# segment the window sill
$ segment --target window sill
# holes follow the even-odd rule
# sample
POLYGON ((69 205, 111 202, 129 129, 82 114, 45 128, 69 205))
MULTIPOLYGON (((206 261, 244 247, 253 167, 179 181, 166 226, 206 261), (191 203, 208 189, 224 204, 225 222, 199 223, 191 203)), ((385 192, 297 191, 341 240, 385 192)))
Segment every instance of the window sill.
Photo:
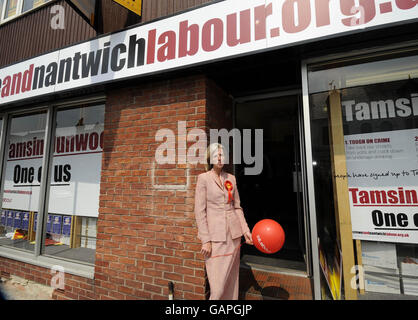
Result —
MULTIPOLYGON (((57 266, 64 268, 64 272, 70 274, 90 279, 94 279, 94 266, 90 266, 67 261, 57 259, 49 257, 43 256, 34 256, 33 253, 25 252, 12 249, 4 247, 0 247, 0 257, 2 257, 26 263, 45 268, 52 269, 52 267, 57 266)), ((54 269, 57 270, 57 268, 54 269)))

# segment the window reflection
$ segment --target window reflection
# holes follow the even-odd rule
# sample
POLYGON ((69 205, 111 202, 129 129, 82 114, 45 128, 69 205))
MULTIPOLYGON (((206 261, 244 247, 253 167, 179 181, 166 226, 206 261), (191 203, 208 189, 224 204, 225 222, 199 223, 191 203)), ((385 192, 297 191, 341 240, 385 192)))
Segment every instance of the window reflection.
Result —
POLYGON ((339 89, 365 85, 400 80, 406 80, 412 78, 418 78, 418 56, 411 56, 379 61, 362 63, 351 65, 341 65, 331 69, 322 69, 318 70, 314 67, 309 73, 309 92, 314 93, 327 91, 331 89, 339 89))
POLYGON ((6 4, 4 16, 5 19, 9 18, 17 14, 17 8, 18 0, 6 0, 6 4))
POLYGON ((3 245, 30 251, 34 250, 36 231, 37 215, 39 204, 39 196, 40 182, 43 153, 45 135, 46 113, 42 113, 13 117, 10 121, 10 133, 6 140, 5 161, 5 169, 3 173, 4 178, 2 191, 3 201, 1 216, 0 239, 0 245, 3 245))
POLYGON ((43 249, 44 254, 64 259, 74 260, 90 264, 94 264, 97 230, 96 231, 99 203, 100 175, 103 145, 104 111, 104 105, 59 110, 57 113, 55 137, 54 142, 54 153, 49 190, 48 221, 46 233, 47 240, 43 249))
POLYGON ((22 1, 16 0, 0 0, 0 10, 1 18, 4 19, 12 18, 13 17, 24 13, 30 10, 38 7, 52 0, 20 0, 22 1))
MULTIPOLYGON (((367 293, 373 292, 412 295, 417 295, 418 285, 414 278, 418 273, 418 250, 416 234, 413 223, 418 203, 417 165, 418 149, 418 77, 418 56, 398 57, 379 56, 380 61, 372 61, 370 57, 343 62, 333 62, 309 67, 309 96, 313 158, 317 165, 313 166, 318 232, 320 242, 319 253, 322 258, 321 263, 331 269, 336 258, 335 249, 342 239, 349 237, 348 233, 342 234, 337 209, 346 204, 341 199, 346 199, 351 221, 353 245, 357 254, 353 259, 365 270, 364 279, 361 284, 367 293), (338 179, 347 179, 347 188, 336 187, 338 179), (343 145, 342 152, 335 156, 336 145, 343 145), (395 220, 399 216, 406 220, 395 220), (343 163, 346 169, 340 169, 343 163), (330 139, 337 137, 337 142, 330 139), (338 170, 340 175, 333 174, 338 170)), ((325 267, 321 281, 324 294, 330 298, 333 289, 329 285, 332 280, 325 267)))
POLYGON ((23 5, 22 12, 25 12, 29 10, 37 7, 51 0, 24 0, 23 5))

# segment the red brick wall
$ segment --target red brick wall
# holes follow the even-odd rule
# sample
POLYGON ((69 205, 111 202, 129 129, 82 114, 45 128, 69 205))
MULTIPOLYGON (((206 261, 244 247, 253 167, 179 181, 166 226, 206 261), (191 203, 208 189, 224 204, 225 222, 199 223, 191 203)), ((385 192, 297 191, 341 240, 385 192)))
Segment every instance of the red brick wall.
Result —
MULTIPOLYGON (((18 261, 0 257, 0 277, 7 279, 9 279, 11 275, 17 276, 46 286, 51 286, 51 279, 56 273, 47 268, 36 266, 18 261)), ((66 300, 72 299, 77 300, 84 300, 95 299, 94 284, 94 280, 66 273, 63 280, 65 284, 65 290, 55 289, 52 296, 53 299, 66 300)))
MULTIPOLYGON (((178 121, 186 121, 187 129, 200 128, 208 131, 209 127, 222 127, 231 125, 230 100, 214 83, 202 76, 193 76, 184 78, 166 80, 117 89, 112 89, 107 92, 104 135, 105 139, 102 165, 95 273, 95 280, 65 274, 65 290, 54 290, 54 299, 168 299, 168 282, 174 282, 174 299, 206 299, 209 290, 200 249, 201 245, 197 237, 194 213, 194 192, 197 175, 205 170, 203 165, 177 164, 163 165, 155 164, 155 151, 161 143, 155 140, 156 132, 162 128, 170 128, 177 134, 178 121), (187 169, 189 176, 189 186, 186 190, 155 189, 152 185, 183 185, 187 183, 187 169)), ((0 271, 49 285, 51 280, 50 270, 0 258, 0 271)))
POLYGON ((178 121, 186 121, 188 128, 206 128, 206 79, 200 76, 181 79, 169 80, 108 92, 106 107, 105 128, 105 147, 103 160, 96 258, 96 293, 98 299, 110 298, 125 299, 137 298, 150 299, 168 299, 168 281, 174 282, 175 299, 205 299, 205 276, 204 265, 200 255, 200 245, 196 236, 194 212, 194 191, 197 174, 203 171, 203 167, 189 167, 190 187, 186 190, 160 190, 153 188, 152 184, 165 185, 183 185, 187 182, 186 173, 186 165, 155 165, 155 176, 152 180, 152 169, 155 162, 155 151, 162 142, 155 142, 156 132, 162 128, 172 129, 176 134, 178 121))

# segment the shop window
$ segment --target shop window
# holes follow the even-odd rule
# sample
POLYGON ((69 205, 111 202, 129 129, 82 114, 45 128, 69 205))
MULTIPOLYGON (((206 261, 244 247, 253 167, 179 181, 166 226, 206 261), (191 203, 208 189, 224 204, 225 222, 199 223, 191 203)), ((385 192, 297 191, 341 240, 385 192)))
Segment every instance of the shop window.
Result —
MULTIPOLYGON (((0 227, 0 246, 33 252, 35 257, 39 254, 85 264, 94 264, 97 233, 96 227, 98 215, 101 166, 103 146, 104 104, 71 108, 49 109, 53 114, 51 119, 55 129, 51 136, 51 149, 46 144, 46 132, 47 112, 9 116, 8 130, 1 130, 6 133, 2 179, 2 204, 0 227), (44 190, 40 180, 47 175, 49 182, 44 190), (43 173, 43 164, 48 164, 48 171, 43 173), (39 222, 43 227, 38 227, 39 222), (52 150, 49 154, 46 150, 52 150), (44 243, 40 244, 42 238, 44 243)), ((4 125, 0 120, 0 128, 4 125)), ((16 257, 20 253, 16 249, 16 257)))
POLYGON ((405 51, 399 54, 372 56, 308 66, 309 96, 317 221, 324 297, 338 298, 338 293, 345 294, 352 288, 358 293, 387 294, 418 296, 418 171, 418 51, 405 51), (341 255, 348 261, 353 256, 353 270, 341 270, 341 255), (353 278, 355 270, 359 271, 360 278, 354 286, 342 281, 343 277, 353 278))
POLYGON ((43 252, 46 255, 93 264, 94 262, 97 232, 96 228, 99 205, 100 178, 103 144, 104 105, 58 110, 56 117, 56 128, 54 136, 54 151, 50 175, 48 213, 45 241, 43 252))
POLYGON ((10 129, 6 139, 5 152, 2 176, 3 176, 2 187, 2 206, 0 226, 0 245, 11 247, 27 251, 33 251, 35 243, 36 218, 39 209, 40 189, 40 183, 45 135, 46 117, 46 112, 33 114, 13 116, 9 122, 10 129))

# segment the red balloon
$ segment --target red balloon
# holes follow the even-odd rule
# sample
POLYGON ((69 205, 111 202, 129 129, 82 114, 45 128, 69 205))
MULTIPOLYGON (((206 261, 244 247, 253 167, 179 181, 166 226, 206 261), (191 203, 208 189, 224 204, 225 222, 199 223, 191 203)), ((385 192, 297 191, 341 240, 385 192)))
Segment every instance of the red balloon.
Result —
POLYGON ((258 222, 257 222, 252 231, 252 236, 253 242, 257 249, 264 253, 269 254, 273 254, 279 251, 282 247, 285 241, 285 234, 283 229, 280 224, 275 221, 271 219, 264 219, 258 222))

